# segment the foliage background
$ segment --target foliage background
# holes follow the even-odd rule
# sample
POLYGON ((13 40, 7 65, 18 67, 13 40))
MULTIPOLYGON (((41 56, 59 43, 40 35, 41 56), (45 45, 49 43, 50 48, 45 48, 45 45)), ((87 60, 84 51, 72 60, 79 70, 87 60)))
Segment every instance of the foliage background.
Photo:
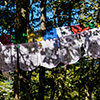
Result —
MULTIPOLYGON (((87 57, 82 57, 78 62, 72 65, 68 65, 66 66, 62 64, 59 64, 56 68, 52 69, 39 70, 42 68, 40 66, 31 72, 24 72, 20 70, 19 73, 18 87, 19 95, 20 100, 38 100, 42 99, 47 100, 99 100, 100 98, 100 59, 94 59, 87 57), (41 89, 45 89, 42 92, 41 89), (41 96, 40 95, 42 94, 42 98, 40 98, 41 96)), ((11 34, 14 38, 16 44, 16 39, 18 43, 20 43, 27 42, 23 40, 23 37, 27 39, 27 38, 23 36, 23 33, 27 34, 27 30, 30 31, 35 31, 41 29, 41 2, 46 2, 46 4, 44 7, 46 10, 46 28, 48 28, 64 26, 68 25, 85 24, 89 25, 89 23, 92 23, 99 24, 100 14, 100 0, 46 0, 29 0, 31 1, 23 0, 15 0, 1 0, 0 3, 0 34, 11 34), (26 24, 24 21, 27 20, 26 24), (21 11, 22 7, 23 9, 21 13, 21 11), (20 32, 16 30, 18 30, 19 28, 20 32)), ((14 82, 15 80, 14 73, 9 72, 9 73, 0 72, 0 100, 13 100, 14 98, 15 93, 14 82)), ((84 50, 82 53, 84 54, 84 50)))

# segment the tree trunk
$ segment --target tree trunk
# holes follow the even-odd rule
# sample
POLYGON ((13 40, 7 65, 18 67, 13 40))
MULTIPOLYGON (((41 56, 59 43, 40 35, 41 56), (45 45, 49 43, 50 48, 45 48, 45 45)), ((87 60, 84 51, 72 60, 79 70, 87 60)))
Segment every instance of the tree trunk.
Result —
POLYGON ((70 26, 71 22, 71 16, 72 8, 70 7, 71 3, 71 0, 69 0, 69 4, 68 2, 69 8, 69 15, 68 22, 68 26, 70 26))
MULTIPOLYGON (((25 42, 27 38, 24 37, 24 40, 23 37, 23 33, 27 34, 27 32, 29 21, 29 8, 30 0, 16 0, 16 16, 14 28, 15 28, 15 38, 17 43, 25 43, 25 42)), ((23 78, 20 79, 20 92, 22 93, 21 98, 21 100, 28 100, 30 99, 26 99, 28 98, 26 94, 27 94, 27 87, 29 89, 27 81, 24 80, 27 80, 26 77, 26 72, 20 70, 17 72, 21 74, 23 78), (24 93, 24 97, 23 95, 24 93)), ((14 78, 18 78, 18 75, 15 73, 17 76, 14 78)), ((30 76, 28 80, 30 79, 31 78, 30 76)), ((17 85, 19 84, 14 84, 17 85)), ((16 97, 16 92, 15 95, 16 97)), ((17 89, 16 87, 15 89, 17 89)))
POLYGON ((55 73, 54 75, 55 72, 53 68, 52 71, 51 76, 52 74, 51 78, 52 76, 51 88, 51 93, 50 100, 54 100, 56 88, 55 90, 55 87, 56 84, 54 80, 55 73))
POLYGON ((19 100, 19 84, 18 86, 19 78, 19 60, 18 51, 18 47, 17 49, 17 68, 15 72, 14 73, 14 100, 19 100))
MULTIPOLYGON (((45 82, 45 68, 40 66, 39 75, 39 100, 44 100, 44 96, 45 82)), ((40 28, 41 26, 41 30, 45 30, 46 28, 46 0, 41 0, 41 17, 40 18, 41 24, 40 28)))
POLYGON ((46 28, 46 0, 41 0, 41 17, 40 18, 41 24, 40 28, 41 26, 41 30, 45 30, 46 28))
POLYGON ((97 27, 100 27, 100 0, 98 0, 98 8, 96 21, 97 25, 97 27))

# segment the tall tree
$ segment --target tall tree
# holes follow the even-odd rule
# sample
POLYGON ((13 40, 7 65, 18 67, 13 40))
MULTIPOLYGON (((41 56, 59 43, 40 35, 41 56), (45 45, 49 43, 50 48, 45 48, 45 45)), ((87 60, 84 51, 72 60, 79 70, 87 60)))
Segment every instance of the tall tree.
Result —
MULTIPOLYGON (((45 68, 44 67, 40 67, 39 76, 39 99, 44 100, 44 96, 45 84, 45 68)), ((46 30, 46 0, 41 0, 41 7, 40 5, 41 9, 41 15, 40 20, 41 24, 40 28, 41 26, 41 30, 46 30)))
MULTIPOLYGON (((25 38, 24 39, 22 38, 23 36, 22 36, 24 32, 25 34, 27 34, 28 25, 29 25, 29 4, 30 4, 30 1, 29 0, 24 0, 22 1, 22 0, 16 0, 16 19, 15 19, 15 25, 14 25, 14 29, 15 29, 15 38, 17 43, 25 43, 25 41, 27 38, 26 39, 25 38)), ((29 81, 31 78, 30 75, 29 75, 30 73, 28 72, 29 74, 27 74, 27 72, 24 72, 25 71, 19 70, 18 68, 17 70, 19 70, 18 72, 20 73, 20 75, 22 76, 22 78, 20 78, 20 92, 23 93, 21 94, 21 100, 25 100, 26 97, 27 100, 30 100, 29 96, 27 96, 29 92, 29 84, 27 80, 27 77, 29 81), (28 75, 30 76, 28 77, 28 75)))

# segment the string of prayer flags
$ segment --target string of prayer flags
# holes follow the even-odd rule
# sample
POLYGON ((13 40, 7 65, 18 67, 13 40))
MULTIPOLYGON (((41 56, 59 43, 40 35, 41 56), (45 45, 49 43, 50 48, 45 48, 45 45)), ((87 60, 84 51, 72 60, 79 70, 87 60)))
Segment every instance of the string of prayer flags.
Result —
MULTIPOLYGON (((90 30, 81 31, 80 33, 76 34, 72 34, 72 33, 69 35, 57 38, 51 39, 53 35, 52 34, 50 38, 48 37, 44 38, 47 40, 37 41, 39 42, 26 43, 18 44, 19 48, 16 47, 18 46, 13 44, 11 45, 2 45, 2 43, 1 42, 0 49, 0 61, 1 59, 0 66, 0 70, 2 71, 11 72, 9 71, 14 71, 16 70, 17 62, 17 51, 18 49, 19 61, 19 66, 21 70, 26 71, 30 71, 34 70, 37 66, 42 66, 48 68, 55 68, 59 63, 63 63, 67 65, 69 64, 73 64, 77 62, 81 57, 82 56, 81 51, 81 47, 83 47, 84 51, 85 51, 83 56, 90 57, 95 58, 93 59, 100 58, 100 26, 99 28, 89 29, 90 30)), ((62 30, 59 32, 63 33, 63 29, 59 29, 62 30)), ((69 28, 64 28, 64 30, 67 30, 69 28)), ((56 31, 51 31, 51 33, 54 32, 56 31)))

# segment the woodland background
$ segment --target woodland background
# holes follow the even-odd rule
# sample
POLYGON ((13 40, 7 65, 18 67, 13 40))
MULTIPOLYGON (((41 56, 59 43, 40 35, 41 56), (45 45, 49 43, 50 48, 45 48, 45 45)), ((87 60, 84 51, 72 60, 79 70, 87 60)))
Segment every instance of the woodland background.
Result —
MULTIPOLYGON (((38 66, 35 70, 28 72, 23 71, 19 69, 18 69, 14 72, 0 72, 0 100, 100 100, 100 59, 91 59, 88 57, 82 57, 78 62, 72 65, 67 65, 59 64, 56 68, 50 69, 45 68, 41 66, 38 66)), ((99 24, 100 22, 100 0, 0 0, 0 33, 1 35, 6 34, 11 34, 13 37, 13 41, 16 43, 22 43, 26 42, 27 38, 28 37, 22 35, 24 34, 22 33, 27 34, 27 32, 39 30, 44 30, 47 28, 53 28, 72 25, 81 24, 85 24, 94 23, 99 24)))

